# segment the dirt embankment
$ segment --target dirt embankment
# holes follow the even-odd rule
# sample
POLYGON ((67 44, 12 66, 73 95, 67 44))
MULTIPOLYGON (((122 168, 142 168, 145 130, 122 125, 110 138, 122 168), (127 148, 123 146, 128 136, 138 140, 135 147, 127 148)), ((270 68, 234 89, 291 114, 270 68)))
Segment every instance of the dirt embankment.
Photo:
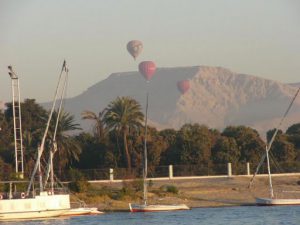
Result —
MULTIPOLYGON (((241 205, 251 205, 255 204, 255 197, 268 197, 269 186, 268 185, 268 177, 265 176, 256 178, 252 187, 248 188, 251 177, 206 178, 197 179, 154 181, 153 180, 151 188, 149 188, 148 199, 149 203, 166 204, 184 203, 190 207, 215 207, 241 205), (175 194, 163 192, 161 186, 171 185, 174 186, 179 190, 178 194, 175 194)), ((133 202, 141 202, 142 193, 138 192, 130 196, 125 195, 117 200, 109 197, 105 195, 89 197, 87 194, 80 194, 77 196, 87 202, 89 206, 97 207, 103 211, 128 211, 128 203, 133 202)), ((273 178, 273 184, 276 197, 300 198, 300 176, 281 176, 273 178)), ((107 189, 120 190, 124 184, 120 183, 107 183, 105 184, 93 184, 93 188, 102 188, 105 186, 107 189)))

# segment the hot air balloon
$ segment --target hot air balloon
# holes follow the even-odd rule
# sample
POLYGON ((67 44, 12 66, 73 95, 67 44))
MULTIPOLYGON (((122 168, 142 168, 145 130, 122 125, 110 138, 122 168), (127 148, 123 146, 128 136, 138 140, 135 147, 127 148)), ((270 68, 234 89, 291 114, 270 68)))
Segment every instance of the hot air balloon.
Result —
POLYGON ((156 66, 154 62, 150 61, 144 61, 139 64, 139 71, 144 77, 147 81, 149 81, 155 73, 156 71, 156 66))
POLYGON ((132 55, 135 60, 136 58, 141 52, 143 48, 143 45, 141 41, 137 40, 133 40, 127 43, 127 48, 128 52, 132 55))
POLYGON ((183 94, 184 94, 189 90, 190 86, 189 80, 181 80, 183 81, 178 81, 177 83, 177 87, 179 91, 183 94))

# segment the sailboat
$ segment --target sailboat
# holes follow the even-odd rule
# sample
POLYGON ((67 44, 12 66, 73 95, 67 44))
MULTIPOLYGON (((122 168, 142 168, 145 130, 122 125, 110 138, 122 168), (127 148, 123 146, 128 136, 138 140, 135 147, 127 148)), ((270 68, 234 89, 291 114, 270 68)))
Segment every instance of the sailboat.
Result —
POLYGON ((170 205, 164 204, 148 204, 147 193, 147 142, 147 127, 148 107, 148 101, 149 95, 147 91, 146 107, 145 126, 144 151, 144 155, 143 176, 143 203, 141 204, 135 204, 129 203, 129 206, 130 212, 154 212, 165 211, 184 210, 188 210, 189 208, 187 205, 183 204, 174 204, 170 205))
POLYGON ((104 214, 104 212, 98 210, 98 208, 94 207, 87 207, 84 201, 79 200, 78 203, 79 203, 79 207, 75 207, 63 213, 61 216, 74 216, 91 215, 97 215, 104 214))
MULTIPOLYGON (((41 168, 41 157, 44 151, 46 139, 57 99, 59 90, 62 80, 64 80, 64 88, 65 86, 68 74, 68 70, 66 66, 66 62, 64 61, 59 78, 58 84, 56 90, 51 111, 49 115, 47 123, 41 143, 40 147, 38 149, 36 162, 30 180, 28 187, 26 192, 18 192, 13 189, 13 181, 9 182, 10 186, 9 193, 0 193, 0 221, 7 220, 32 219, 41 218, 56 217, 61 215, 70 209, 70 197, 66 190, 61 188, 57 189, 54 188, 53 175, 53 169, 52 158, 50 161, 51 180, 50 187, 46 186, 46 181, 43 185, 43 176, 41 168), (38 174, 39 180, 39 188, 35 188, 34 184, 36 174, 38 174)), ((21 116, 20 97, 18 77, 10 65, 9 68, 9 73, 12 80, 13 98, 14 135, 15 141, 16 175, 18 174, 19 178, 23 178, 24 171, 23 170, 22 132, 21 131, 21 116), (16 101, 15 97, 19 98, 16 101)))
POLYGON ((252 185, 254 178, 265 160, 266 158, 268 174, 269 190, 269 197, 264 198, 258 197, 256 199, 256 205, 262 206, 266 206, 287 205, 300 205, 300 199, 298 198, 279 198, 275 196, 273 187, 271 171, 270 165, 269 154, 272 145, 279 130, 279 128, 283 122, 288 113, 292 106, 298 94, 299 94, 300 88, 299 88, 293 98, 288 108, 283 116, 272 137, 270 141, 266 146, 266 148, 265 153, 261 159, 251 180, 250 179, 249 188, 252 185))

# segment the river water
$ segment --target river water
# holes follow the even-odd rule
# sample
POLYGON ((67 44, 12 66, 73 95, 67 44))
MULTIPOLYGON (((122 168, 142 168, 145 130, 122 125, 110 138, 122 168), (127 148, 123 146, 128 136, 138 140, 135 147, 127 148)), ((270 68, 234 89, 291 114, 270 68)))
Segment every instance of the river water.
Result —
POLYGON ((96 225, 100 224, 113 225, 123 225, 132 224, 137 225, 142 224, 161 225, 198 224, 229 225, 280 225, 300 225, 300 206, 284 206, 268 207, 246 206, 240 207, 205 208, 196 208, 186 211, 163 212, 149 213, 127 213, 123 212, 107 213, 95 216, 81 216, 65 218, 29 221, 9 222, 0 222, 0 224, 13 225, 40 225, 38 224, 47 225, 96 225))

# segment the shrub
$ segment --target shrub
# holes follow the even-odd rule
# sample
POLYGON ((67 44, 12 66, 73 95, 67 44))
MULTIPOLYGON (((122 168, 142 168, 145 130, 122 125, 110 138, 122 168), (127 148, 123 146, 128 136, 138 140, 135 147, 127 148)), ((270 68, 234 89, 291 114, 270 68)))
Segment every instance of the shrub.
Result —
POLYGON ((173 185, 164 185, 160 187, 160 190, 166 192, 175 194, 179 194, 177 193, 179 192, 177 187, 173 185))
POLYGON ((71 191, 79 193, 80 192, 86 192, 90 186, 90 185, 85 178, 81 172, 77 170, 72 169, 69 174, 70 176, 71 182, 69 184, 69 188, 71 191))
POLYGON ((171 193, 178 194, 178 188, 176 186, 172 185, 168 185, 166 191, 167 192, 171 193))
POLYGON ((73 181, 69 183, 69 189, 74 192, 80 193, 82 192, 86 192, 88 189, 90 185, 89 184, 87 181, 80 180, 78 181, 73 181))

